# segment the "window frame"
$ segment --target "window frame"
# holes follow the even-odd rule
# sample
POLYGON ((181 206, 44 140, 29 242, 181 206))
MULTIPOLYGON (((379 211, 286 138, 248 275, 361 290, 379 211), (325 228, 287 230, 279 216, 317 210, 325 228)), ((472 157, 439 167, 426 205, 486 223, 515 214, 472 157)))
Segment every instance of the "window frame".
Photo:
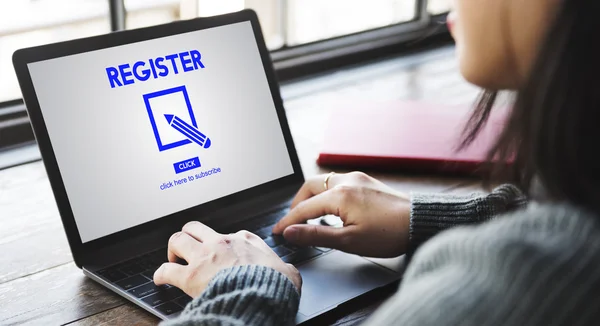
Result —
POLYGON ((28 144, 35 141, 34 135, 29 122, 29 118, 24 104, 22 99, 17 99, 0 103, 0 151, 3 149, 9 149, 22 144, 28 144))
MULTIPOLYGON (((282 48, 270 51, 277 78, 281 82, 302 78, 314 74, 378 58, 429 47, 452 42, 447 28, 440 28, 441 24, 445 20, 446 14, 430 15, 428 9, 428 0, 415 0, 415 18, 410 21, 370 30, 309 43, 282 48)), ((26 109, 22 99, 0 102, 0 152, 16 147, 36 143, 29 121, 26 109)), ((124 0, 108 0, 111 31, 119 31, 126 28, 126 11, 124 0)), ((279 0, 283 17, 286 17, 286 0, 279 0)))

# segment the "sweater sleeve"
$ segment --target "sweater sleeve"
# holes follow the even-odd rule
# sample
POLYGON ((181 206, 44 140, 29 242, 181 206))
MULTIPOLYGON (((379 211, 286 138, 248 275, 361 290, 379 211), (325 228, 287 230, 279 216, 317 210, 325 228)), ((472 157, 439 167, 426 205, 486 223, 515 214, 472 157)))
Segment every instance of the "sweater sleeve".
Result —
POLYGON ((284 275, 270 268, 262 266, 235 266, 221 271, 215 275, 204 292, 187 305, 183 312, 173 320, 163 322, 161 326, 206 325, 238 326, 247 325, 295 325, 295 318, 298 310, 300 295, 291 281, 284 275))
POLYGON ((505 184, 495 188, 490 194, 474 193, 467 195, 411 193, 411 208, 408 252, 410 257, 419 246, 440 232, 456 226, 476 224, 491 219, 496 216, 526 204, 526 197, 516 186, 505 184))
POLYGON ((552 325, 597 325, 600 317, 600 302, 597 298, 600 290, 600 229, 597 216, 579 211, 575 208, 557 205, 541 207, 529 207, 477 226, 457 227, 441 234, 424 244, 416 253, 405 273, 398 292, 378 309, 365 325, 552 325))

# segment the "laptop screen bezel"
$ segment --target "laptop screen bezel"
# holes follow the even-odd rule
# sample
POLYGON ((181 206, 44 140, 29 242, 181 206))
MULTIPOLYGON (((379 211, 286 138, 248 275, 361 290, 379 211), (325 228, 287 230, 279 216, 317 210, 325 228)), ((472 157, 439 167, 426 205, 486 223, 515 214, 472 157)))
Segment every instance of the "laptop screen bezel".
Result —
POLYGON ((169 229, 174 225, 182 225, 194 217, 203 216, 222 207, 230 207, 243 202, 247 199, 276 192, 282 188, 303 184, 304 178, 289 127, 272 62, 262 34, 257 15, 254 11, 247 9, 241 11, 223 15, 179 21, 166 24, 125 31, 17 50, 13 56, 13 63, 37 142, 75 262, 80 268, 87 255, 103 248, 131 239, 141 234, 162 228, 169 229), (254 33, 255 38, 285 141, 294 173, 290 175, 199 205, 87 242, 83 244, 79 232, 43 117, 28 67, 30 63, 103 49, 185 33, 207 29, 242 22, 250 22, 254 33))

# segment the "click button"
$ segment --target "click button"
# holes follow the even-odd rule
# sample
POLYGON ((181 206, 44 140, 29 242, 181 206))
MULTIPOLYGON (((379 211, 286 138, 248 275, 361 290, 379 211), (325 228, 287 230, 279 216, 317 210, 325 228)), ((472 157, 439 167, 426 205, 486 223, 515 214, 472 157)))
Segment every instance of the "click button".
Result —
POLYGON ((189 159, 179 162, 175 163, 174 164, 175 173, 177 174, 194 169, 201 167, 200 161, 198 157, 193 158, 189 159))

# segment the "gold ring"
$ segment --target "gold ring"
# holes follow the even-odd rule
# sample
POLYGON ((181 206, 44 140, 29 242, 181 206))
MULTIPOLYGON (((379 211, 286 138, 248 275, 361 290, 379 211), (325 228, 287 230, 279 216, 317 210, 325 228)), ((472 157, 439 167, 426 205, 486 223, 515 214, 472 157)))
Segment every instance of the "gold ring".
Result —
POLYGON ((335 172, 331 172, 325 177, 324 182, 324 188, 326 192, 328 189, 328 182, 331 176, 332 176, 336 173, 335 172))

